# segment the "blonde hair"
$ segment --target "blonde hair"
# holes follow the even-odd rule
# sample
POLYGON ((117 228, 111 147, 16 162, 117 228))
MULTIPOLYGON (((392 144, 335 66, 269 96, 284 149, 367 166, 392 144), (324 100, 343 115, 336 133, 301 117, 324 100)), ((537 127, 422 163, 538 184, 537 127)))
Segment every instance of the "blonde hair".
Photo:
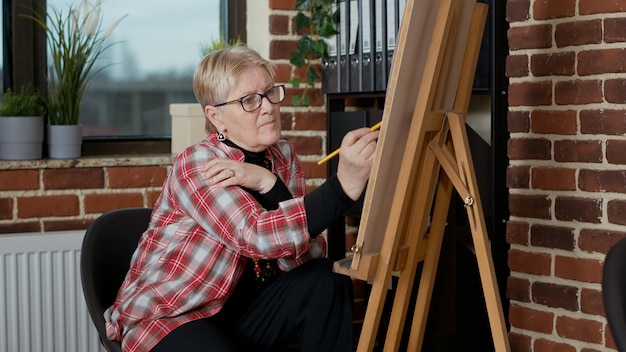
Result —
MULTIPOLYGON (((202 59, 196 68, 193 79, 193 85, 194 93, 203 110, 208 105, 214 105, 225 101, 230 91, 234 86, 237 80, 245 77, 240 77, 243 71, 249 67, 260 66, 266 70, 272 80, 274 80, 276 68, 275 64, 265 59, 252 49, 244 45, 236 45, 210 52, 202 59)), ((205 125, 205 129, 207 133, 215 129, 207 118, 205 125)))

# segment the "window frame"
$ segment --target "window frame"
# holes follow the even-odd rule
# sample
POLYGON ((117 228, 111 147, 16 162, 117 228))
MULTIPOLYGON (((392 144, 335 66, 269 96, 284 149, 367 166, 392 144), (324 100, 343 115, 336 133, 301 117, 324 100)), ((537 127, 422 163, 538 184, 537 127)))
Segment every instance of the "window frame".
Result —
MULTIPOLYGON (((3 84, 4 90, 9 88, 14 89, 30 82, 42 92, 46 92, 46 71, 47 63, 45 31, 33 21, 18 15, 24 13, 24 9, 47 9, 47 0, 2 0, 3 18, 3 84), (22 63, 19 67, 13 63, 22 63)), ((170 153, 171 147, 171 137, 134 137, 130 138, 114 136, 110 137, 89 137, 83 139, 83 156, 125 155, 144 154, 161 154, 170 153)), ((246 42, 246 0, 222 1, 220 6, 228 6, 223 12, 227 13, 224 31, 227 40, 236 39, 246 42)))

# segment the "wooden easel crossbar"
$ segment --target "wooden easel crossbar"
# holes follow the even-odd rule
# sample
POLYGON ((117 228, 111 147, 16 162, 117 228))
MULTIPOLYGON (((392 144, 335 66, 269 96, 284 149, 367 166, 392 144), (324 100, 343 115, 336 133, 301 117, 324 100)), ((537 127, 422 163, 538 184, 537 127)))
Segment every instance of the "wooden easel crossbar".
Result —
POLYGON ((469 219, 494 344, 496 351, 510 351, 506 328, 472 159, 467 136, 465 122, 488 7, 471 0, 408 0, 398 36, 398 42, 390 75, 381 131, 374 166, 366 194, 357 241, 351 257, 335 263, 335 271, 357 279, 371 281, 372 286, 357 351, 369 351, 373 349, 391 276, 398 276, 396 291, 384 346, 384 351, 395 351, 399 348, 418 263, 423 263, 408 344, 408 351, 419 351, 421 347, 452 193, 456 191, 463 200, 469 219))

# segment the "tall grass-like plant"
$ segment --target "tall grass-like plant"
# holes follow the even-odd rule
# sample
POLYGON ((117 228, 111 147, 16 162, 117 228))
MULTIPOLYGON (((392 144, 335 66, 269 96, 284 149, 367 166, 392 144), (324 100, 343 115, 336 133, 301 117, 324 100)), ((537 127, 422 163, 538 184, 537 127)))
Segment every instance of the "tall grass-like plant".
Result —
POLYGON ((84 0, 77 4, 73 4, 65 11, 50 7, 46 13, 45 17, 36 12, 31 16, 26 16, 36 21, 46 31, 49 55, 51 61, 48 73, 48 93, 46 101, 50 125, 75 125, 79 123, 80 105, 87 83, 99 72, 108 66, 95 67, 95 63, 102 53, 113 44, 105 42, 114 29, 125 16, 119 19, 105 31, 102 27, 103 14, 101 7, 102 1, 93 2, 84 0))

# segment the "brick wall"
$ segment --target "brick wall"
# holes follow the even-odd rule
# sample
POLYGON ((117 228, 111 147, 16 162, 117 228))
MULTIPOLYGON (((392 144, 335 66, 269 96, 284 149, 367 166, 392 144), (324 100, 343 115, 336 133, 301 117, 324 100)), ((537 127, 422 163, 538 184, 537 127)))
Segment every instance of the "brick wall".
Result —
POLYGON ((626 212, 626 156, 623 152, 626 140, 626 0, 507 0, 507 10, 509 49, 506 71, 510 79, 508 125, 510 136, 508 151, 510 162, 506 177, 510 193, 509 204, 511 216, 507 226, 507 239, 511 246, 509 254, 510 275, 507 294, 510 301, 510 339, 514 351, 603 351, 615 348, 604 315, 601 293, 601 275, 605 253, 616 241, 625 236, 626 212))
POLYGON ((77 165, 71 161, 0 162, 0 234, 12 233, 39 232, 86 229, 97 216, 110 210, 128 207, 152 207, 159 194, 171 161, 170 155, 161 158, 137 159, 125 159, 126 163, 118 163, 113 159, 99 158, 77 165), (145 165, 147 161, 153 161, 152 165, 145 165))

